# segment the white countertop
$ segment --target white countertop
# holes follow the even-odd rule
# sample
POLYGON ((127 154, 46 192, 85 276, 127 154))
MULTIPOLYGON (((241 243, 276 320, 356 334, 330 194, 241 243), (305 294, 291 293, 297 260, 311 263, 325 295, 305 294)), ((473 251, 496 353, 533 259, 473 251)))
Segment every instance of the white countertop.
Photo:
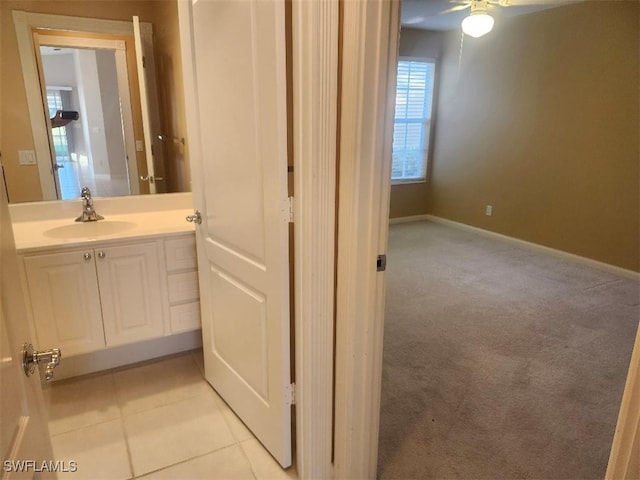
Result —
POLYGON ((63 247, 79 247, 98 242, 112 242, 133 239, 137 239, 174 234, 182 234, 194 231, 194 224, 185 221, 186 216, 193 213, 190 209, 175 210, 114 215, 106 216, 104 221, 83 223, 75 222, 73 218, 69 219, 57 219, 14 223, 13 226, 16 248, 19 253, 25 253, 63 247), (98 235, 92 233, 98 223, 117 223, 120 229, 113 233, 102 233, 98 235), (58 233, 59 229, 70 225, 77 232, 81 232, 86 226, 87 234, 75 233, 73 237, 66 237, 58 233))
POLYGON ((98 214, 104 216, 104 220, 84 223, 73 221, 81 212, 81 205, 77 202, 53 202, 48 206, 45 201, 33 206, 14 205, 11 213, 17 253, 27 253, 61 248, 88 247, 94 243, 116 243, 128 240, 189 233, 195 230, 194 224, 186 221, 185 217, 193 213, 190 197, 183 194, 171 194, 163 199, 153 200, 154 205, 141 205, 141 201, 150 204, 148 199, 137 200, 130 197, 123 199, 106 199, 96 200, 94 205, 98 214), (169 200, 172 204, 172 209, 168 206, 169 200))

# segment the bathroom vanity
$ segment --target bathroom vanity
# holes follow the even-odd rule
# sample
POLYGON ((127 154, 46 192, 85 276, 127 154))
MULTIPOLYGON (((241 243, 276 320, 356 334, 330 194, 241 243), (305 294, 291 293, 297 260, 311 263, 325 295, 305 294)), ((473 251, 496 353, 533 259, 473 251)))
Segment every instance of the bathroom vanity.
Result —
POLYGON ((158 196, 96 199, 94 208, 106 219, 95 222, 73 222, 81 207, 80 202, 52 202, 12 205, 11 212, 17 249, 21 260, 21 278, 30 308, 29 323, 39 348, 58 347, 62 352, 62 362, 55 372, 55 378, 63 378, 114 367, 198 347, 201 343, 199 297, 194 227, 184 219, 192 210, 190 193, 158 196))

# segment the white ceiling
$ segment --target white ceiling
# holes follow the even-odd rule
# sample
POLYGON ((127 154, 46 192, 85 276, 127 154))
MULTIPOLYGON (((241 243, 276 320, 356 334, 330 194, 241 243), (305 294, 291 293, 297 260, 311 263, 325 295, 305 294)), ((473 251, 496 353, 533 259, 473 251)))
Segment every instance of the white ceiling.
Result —
MULTIPOLYGON (((462 19, 469 15, 470 8, 455 12, 441 13, 453 7, 460 5, 470 4, 470 1, 446 0, 402 0, 401 24, 406 27, 433 30, 450 30, 459 28, 462 19)), ((498 20, 502 16, 512 16, 525 14, 578 2, 583 0, 502 0, 502 3, 509 3, 509 6, 491 5, 489 13, 498 20)))

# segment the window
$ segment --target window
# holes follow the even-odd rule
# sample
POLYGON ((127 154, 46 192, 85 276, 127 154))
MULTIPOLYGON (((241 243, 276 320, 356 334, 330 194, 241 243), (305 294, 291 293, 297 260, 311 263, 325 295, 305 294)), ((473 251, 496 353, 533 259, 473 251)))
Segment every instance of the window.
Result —
POLYGON ((435 72, 435 62, 431 60, 419 60, 401 59, 398 63, 396 98, 393 143, 392 164, 392 183, 401 183, 420 182, 426 180, 427 161, 427 154, 429 147, 435 72))

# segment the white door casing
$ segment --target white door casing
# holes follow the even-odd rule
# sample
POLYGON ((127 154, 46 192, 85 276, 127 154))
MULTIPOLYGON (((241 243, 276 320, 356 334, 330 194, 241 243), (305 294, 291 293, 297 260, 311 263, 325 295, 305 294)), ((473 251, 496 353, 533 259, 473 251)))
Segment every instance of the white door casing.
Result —
POLYGON ((138 76, 138 84, 140 92, 141 109, 142 113, 145 153, 149 191, 152 194, 156 193, 154 159, 153 159, 151 119, 149 109, 149 95, 147 81, 147 76, 145 70, 145 59, 139 16, 133 16, 133 24, 137 70, 138 76))
POLYGON ((287 173, 287 136, 284 1, 217 1, 179 2, 179 13, 188 126, 192 143, 192 174, 195 207, 202 213, 202 223, 196 231, 201 298, 205 377, 284 468, 291 464, 290 338, 287 173))
MULTIPOLYGON (((20 474, 7 471, 4 461, 33 460, 38 466, 53 460, 53 456, 38 371, 30 377, 25 376, 21 363, 21 347, 24 342, 33 343, 29 333, 29 328, 25 320, 27 313, 21 283, 15 280, 19 278, 18 264, 4 184, 0 181, 0 257, 1 271, 0 306, 0 417, 0 452, 2 456, 1 479, 33 477, 34 469, 27 473, 20 474)), ((41 478, 56 478, 55 474, 44 472, 41 478)), ((46 348, 56 346, 47 344, 46 348)), ((34 344, 35 349, 41 346, 34 344)))

